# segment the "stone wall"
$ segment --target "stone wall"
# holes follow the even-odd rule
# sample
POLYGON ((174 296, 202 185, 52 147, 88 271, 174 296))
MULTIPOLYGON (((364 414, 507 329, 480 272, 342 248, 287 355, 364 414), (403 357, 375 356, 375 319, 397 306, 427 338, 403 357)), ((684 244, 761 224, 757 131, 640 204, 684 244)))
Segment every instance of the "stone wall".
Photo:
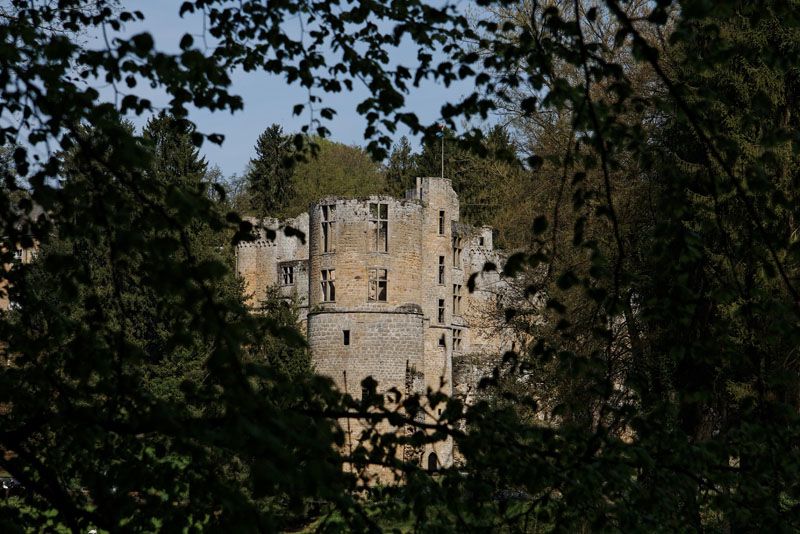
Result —
POLYGON ((334 198, 324 199, 311 207, 309 240, 310 252, 309 281, 309 306, 345 310, 388 310, 399 305, 420 303, 421 287, 418 281, 421 265, 421 243, 422 211, 420 205, 414 202, 401 201, 388 197, 376 196, 361 200, 340 199, 334 198), (385 205, 387 209, 388 229, 387 251, 375 246, 370 211, 370 204, 385 205), (388 272, 386 302, 369 300, 369 269, 384 269, 388 272), (332 268, 335 272, 336 299, 332 302, 322 302, 321 270, 332 268), (335 207, 335 217, 328 237, 329 252, 323 251, 323 207, 335 207))
MULTIPOLYGON (((256 230, 258 236, 257 240, 238 243, 236 251, 236 272, 244 281, 248 305, 255 306, 264 299, 268 287, 280 284, 277 266, 280 262, 287 261, 308 260, 308 214, 303 214, 295 218, 282 221, 276 219, 250 220, 256 230), (284 235, 283 227, 289 227, 302 231, 306 236, 305 243, 297 237, 284 235), (275 239, 267 239, 267 229, 275 231, 275 239)), ((302 300, 307 300, 307 285, 296 284, 298 293, 302 300)))
POLYGON ((406 390, 406 367, 420 369, 424 357, 423 344, 423 317, 419 311, 373 312, 368 311, 348 312, 330 310, 310 311, 308 318, 308 338, 316 372, 331 377, 341 391, 345 391, 358 400, 361 396, 361 381, 370 376, 378 382, 379 394, 395 387, 401 392, 406 390), (349 345, 344 344, 344 331, 349 331, 349 345))

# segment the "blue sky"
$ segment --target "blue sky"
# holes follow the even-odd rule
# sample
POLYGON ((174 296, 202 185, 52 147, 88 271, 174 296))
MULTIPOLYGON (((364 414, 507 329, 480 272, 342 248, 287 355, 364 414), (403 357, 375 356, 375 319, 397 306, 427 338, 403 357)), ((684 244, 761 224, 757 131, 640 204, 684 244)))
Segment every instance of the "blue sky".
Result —
MULTIPOLYGON (((191 117, 203 133, 221 133, 225 135, 225 141, 221 148, 206 142, 202 150, 210 164, 219 166, 225 176, 242 173, 248 161, 253 155, 253 146, 259 133, 272 123, 281 124, 286 131, 297 131, 308 122, 308 115, 292 116, 292 107, 298 103, 305 103, 306 91, 297 85, 288 85, 283 78, 261 72, 251 73, 231 72, 233 83, 231 91, 244 99, 244 110, 232 115, 228 113, 212 113, 202 110, 193 112, 191 117)), ((178 16, 180 1, 141 0, 127 5, 126 9, 139 9, 145 16, 145 20, 136 24, 130 23, 123 33, 138 33, 147 30, 154 36, 157 49, 169 52, 178 50, 178 43, 185 33, 198 34, 202 33, 202 18, 197 15, 178 16)), ((354 92, 323 96, 323 105, 334 108, 338 114, 325 124, 331 132, 331 139, 349 144, 363 145, 363 133, 366 123, 355 111, 356 104, 368 94, 364 87, 355 87, 354 92)), ((445 88, 442 84, 427 83, 407 96, 408 109, 413 110, 424 123, 438 120, 441 105, 449 99, 455 99, 470 92, 470 87, 465 84, 458 87, 445 88)), ((394 60, 405 65, 414 65, 416 49, 398 50, 394 60)), ((166 103, 165 97, 157 93, 147 94, 156 105, 166 103)), ((100 36, 89 36, 88 47, 103 46, 100 36)), ((146 116, 132 119, 140 127, 146 120, 146 116)), ((408 132, 400 131, 398 137, 408 132)))

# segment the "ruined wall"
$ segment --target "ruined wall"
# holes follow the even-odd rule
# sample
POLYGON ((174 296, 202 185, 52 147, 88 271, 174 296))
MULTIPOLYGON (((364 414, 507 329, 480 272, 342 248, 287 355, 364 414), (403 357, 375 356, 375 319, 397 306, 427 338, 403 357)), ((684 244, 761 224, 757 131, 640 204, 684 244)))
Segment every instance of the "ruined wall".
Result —
POLYGON ((442 390, 449 395, 452 390, 452 336, 453 312, 452 299, 454 282, 461 281, 462 275, 454 266, 453 255, 453 223, 459 221, 459 201, 449 179, 435 178, 416 178, 417 197, 423 207, 424 218, 422 232, 423 263, 418 282, 423 286, 422 310, 429 322, 425 337, 426 357, 425 375, 427 386, 434 390, 442 390), (444 276, 440 278, 440 264, 443 260, 444 276), (443 304, 443 313, 440 317, 440 304, 443 304))
MULTIPOLYGON (((268 287, 282 284, 278 275, 280 262, 291 261, 306 261, 308 257, 308 237, 304 243, 297 237, 287 237, 281 229, 285 225, 301 231, 308 236, 308 214, 303 214, 298 217, 281 222, 276 219, 250 220, 258 231, 258 240, 238 243, 236 250, 236 272, 244 281, 248 306, 255 306, 264 299, 268 287), (276 232, 275 238, 271 240, 267 238, 266 229, 270 229, 276 232)), ((307 301, 307 285, 295 283, 296 291, 301 301, 307 301)))
POLYGON ((361 381, 371 375, 378 383, 378 393, 386 392, 393 387, 405 392, 406 367, 419 368, 423 360, 423 318, 418 309, 392 312, 346 312, 330 310, 319 310, 310 312, 308 318, 309 344, 313 355, 315 372, 332 378, 341 391, 346 391, 357 399, 361 397, 361 381), (344 331, 349 331, 349 345, 344 344, 344 331))
POLYGON ((475 278, 475 287, 473 292, 469 293, 463 307, 463 317, 469 328, 464 331, 463 353, 479 353, 496 355, 511 349, 514 341, 513 333, 504 329, 502 304, 497 303, 509 290, 508 282, 500 276, 499 271, 502 270, 505 258, 501 252, 494 250, 492 230, 490 227, 473 228, 464 241, 464 270, 469 273, 479 273, 475 278), (494 264, 497 270, 482 271, 487 262, 494 264))
POLYGON ((389 310, 399 305, 419 303, 421 287, 417 281, 421 266, 421 235, 422 213, 418 203, 397 200, 390 197, 375 196, 362 200, 338 199, 334 198, 324 199, 311 207, 309 241, 311 255, 309 268, 310 278, 309 300, 311 307, 319 306, 329 309, 352 310, 389 310), (369 269, 385 269, 387 273, 387 286, 386 301, 369 300, 369 269), (388 240, 381 239, 377 247, 370 212, 370 204, 387 206, 388 240), (335 269, 336 298, 334 302, 323 302, 322 294, 321 273, 323 269, 335 269), (329 218, 332 206, 335 210, 335 219, 329 219, 328 252, 324 251, 323 220, 323 207, 328 207, 329 218))

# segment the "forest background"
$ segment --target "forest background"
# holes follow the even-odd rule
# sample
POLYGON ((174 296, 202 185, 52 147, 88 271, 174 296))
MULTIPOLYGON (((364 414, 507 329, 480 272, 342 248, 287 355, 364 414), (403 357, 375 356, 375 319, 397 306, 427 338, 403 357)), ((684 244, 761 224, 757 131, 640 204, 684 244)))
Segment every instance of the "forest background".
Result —
POLYGON ((162 52, 147 32, 125 35, 120 28, 143 15, 115 2, 10 0, 0 7, 3 179, 0 203, 8 290, 16 307, 0 321, 8 361, 0 376, 0 465, 25 487, 0 505, 4 530, 135 531, 226 528, 247 531, 311 528, 322 530, 496 530, 517 531, 794 531, 800 526, 798 316, 798 97, 800 5, 788 2, 483 1, 467 16, 453 5, 418 2, 275 2, 200 0, 175 4, 180 13, 202 13, 207 41, 186 33, 177 52, 162 52), (441 118, 453 133, 447 166, 470 221, 495 225, 513 253, 499 270, 519 291, 496 319, 529 342, 496 358, 496 367, 480 382, 485 395, 471 407, 435 394, 402 399, 398 408, 374 394, 356 401, 313 374, 292 309, 268 298, 262 314, 248 313, 230 263, 232 245, 254 237, 244 213, 291 215, 319 191, 358 195, 371 188, 396 194, 414 174, 438 174, 437 125, 422 123, 405 99, 422 81, 471 83, 475 91, 442 105, 441 118), (296 136, 267 128, 245 179, 233 192, 211 174, 196 147, 222 137, 195 129, 188 109, 237 110, 243 105, 227 73, 234 68, 278 74, 303 88, 299 111, 312 107, 314 119, 296 136), (325 106, 324 94, 350 90, 356 83, 369 89, 356 111, 366 119, 365 152, 323 140, 336 111, 325 106), (397 451, 449 436, 454 439, 465 462, 432 477, 397 451), (339 419, 388 420, 407 433, 367 432, 370 445, 345 452, 339 419), (402 484, 362 488, 359 480, 377 465, 398 471, 402 484), (399 125, 426 139, 420 155, 393 139, 399 125), (14 264, 14 248, 38 243, 41 253, 29 266, 14 264), (171 96, 165 110, 156 109, 141 87, 159 87, 171 96), (414 47, 416 60, 402 65, 389 61, 394 48, 414 47), (377 181, 352 181, 337 162, 346 161, 377 181), (88 29, 104 35, 102 47, 87 47, 79 37, 88 29), (435 424, 420 423, 417 412, 445 406, 435 424), (130 113, 152 117, 140 133, 123 119, 130 113), (303 22, 302 36, 285 32, 286 20, 303 22), (503 128, 472 125, 501 116, 503 128), (275 147, 287 152, 276 166, 275 147))

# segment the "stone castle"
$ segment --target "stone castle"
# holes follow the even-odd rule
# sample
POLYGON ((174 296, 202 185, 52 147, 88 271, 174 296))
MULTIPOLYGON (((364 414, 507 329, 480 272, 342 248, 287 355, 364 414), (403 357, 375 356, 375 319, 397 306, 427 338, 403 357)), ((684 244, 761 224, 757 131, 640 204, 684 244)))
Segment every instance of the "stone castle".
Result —
MULTIPOLYGON (((325 198, 310 206, 308 213, 286 221, 258 220, 262 238, 238 245, 236 271, 243 278, 250 303, 254 305, 265 298, 268 288, 275 285, 282 296, 298 299, 316 372, 331 377, 339 389, 357 398, 362 395, 361 381, 370 376, 378 382, 378 393, 396 388, 399 392, 424 394, 428 390, 464 395, 470 384, 459 384, 459 372, 454 373, 453 361, 468 354, 496 354, 508 347, 501 336, 483 320, 502 281, 496 272, 482 272, 487 261, 500 265, 500 253, 494 250, 491 227, 472 227, 459 222, 459 199, 448 178, 419 178, 402 200, 381 195, 362 199, 325 198), (277 232, 275 239, 267 239, 263 228, 277 228, 283 224, 306 233, 306 241, 277 232), (470 293, 466 286, 471 273, 478 273, 475 292, 470 293)), ((452 465, 454 453, 451 441, 428 446, 419 460, 427 469, 452 465)))

